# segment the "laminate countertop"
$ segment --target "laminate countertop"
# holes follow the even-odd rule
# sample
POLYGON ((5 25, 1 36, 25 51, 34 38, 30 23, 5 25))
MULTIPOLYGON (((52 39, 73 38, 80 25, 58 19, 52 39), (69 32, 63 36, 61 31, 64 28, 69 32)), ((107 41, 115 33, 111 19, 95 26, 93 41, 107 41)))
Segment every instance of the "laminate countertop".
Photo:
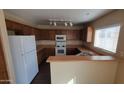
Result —
POLYGON ((70 55, 72 56, 49 56, 49 58, 47 60, 48 63, 53 62, 82 62, 93 61, 94 62, 95 61, 104 62, 102 61, 107 62, 115 62, 116 60, 114 57, 110 56, 76 56, 70 55))
MULTIPOLYGON (((103 61, 101 62, 105 61, 104 62, 116 61, 116 58, 115 58, 111 56, 102 55, 96 54, 98 55, 88 56, 79 56, 73 55, 59 56, 49 56, 47 60, 48 63, 53 62, 83 62, 86 61, 84 62, 91 61, 103 61)), ((38 45, 37 48, 37 52, 38 52, 45 48, 55 48, 55 45, 38 45)), ((67 46, 67 48, 78 48, 80 51, 87 50, 89 49, 84 48, 81 46, 67 46)))
MULTIPOLYGON (((36 50, 37 48, 37 52, 38 52, 45 48, 55 48, 55 45, 37 45, 36 50)), ((67 45, 67 48, 78 48, 80 51, 85 50, 87 50, 81 46, 75 45, 67 45)))
POLYGON ((45 48, 55 48, 55 45, 39 45, 36 47, 37 51, 38 52, 45 48))

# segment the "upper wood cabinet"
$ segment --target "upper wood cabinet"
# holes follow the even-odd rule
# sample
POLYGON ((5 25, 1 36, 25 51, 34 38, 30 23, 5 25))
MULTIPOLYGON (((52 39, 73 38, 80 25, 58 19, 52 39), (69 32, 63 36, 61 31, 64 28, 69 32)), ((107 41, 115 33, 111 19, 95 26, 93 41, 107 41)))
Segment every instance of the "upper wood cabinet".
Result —
POLYGON ((83 42, 87 42, 87 26, 84 26, 80 33, 80 36, 82 37, 80 37, 83 42))
POLYGON ((80 36, 80 30, 71 30, 67 31, 67 39, 70 40, 80 40, 81 39, 80 36))
POLYGON ((69 40, 84 40, 82 41, 86 40, 86 33, 83 32, 85 31, 78 29, 79 30, 65 29, 40 29, 29 26, 15 22, 8 20, 6 20, 7 29, 9 30, 13 30, 14 31, 16 35, 35 35, 37 41, 38 40, 55 40, 55 35, 66 35, 68 41, 69 40))
POLYGON ((50 36, 49 31, 46 30, 42 30, 38 32, 40 32, 40 39, 43 40, 50 40, 50 36))
POLYGON ((88 43, 92 42, 93 30, 93 29, 90 25, 87 29, 87 41, 88 43))
POLYGON ((53 30, 55 31, 55 35, 61 35, 62 33, 62 31, 60 30, 53 30))
POLYGON ((26 35, 33 35, 34 34, 33 30, 34 32, 33 28, 25 25, 23 27, 23 34, 26 35))
POLYGON ((69 30, 60 30, 62 36, 63 35, 67 35, 67 31, 69 30))
POLYGON ((8 20, 6 20, 6 23, 7 29, 17 31, 21 31, 22 29, 23 24, 22 26, 21 24, 8 20))
POLYGON ((54 30, 50 30, 49 33, 49 37, 50 35, 49 39, 51 40, 55 40, 55 34, 56 34, 54 30))

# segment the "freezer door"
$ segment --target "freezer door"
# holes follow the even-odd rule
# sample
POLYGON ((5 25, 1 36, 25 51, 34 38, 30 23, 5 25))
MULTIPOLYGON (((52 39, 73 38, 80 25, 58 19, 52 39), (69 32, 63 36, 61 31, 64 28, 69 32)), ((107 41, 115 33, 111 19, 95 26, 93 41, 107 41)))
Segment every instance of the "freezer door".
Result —
POLYGON ((27 79, 28 83, 32 83, 31 82, 34 78, 38 72, 38 64, 37 60, 36 51, 33 51, 24 55, 25 59, 25 66, 27 75, 27 79))
POLYGON ((24 54, 30 52, 37 49, 36 48, 35 36, 24 36, 21 38, 22 44, 22 51, 24 54))

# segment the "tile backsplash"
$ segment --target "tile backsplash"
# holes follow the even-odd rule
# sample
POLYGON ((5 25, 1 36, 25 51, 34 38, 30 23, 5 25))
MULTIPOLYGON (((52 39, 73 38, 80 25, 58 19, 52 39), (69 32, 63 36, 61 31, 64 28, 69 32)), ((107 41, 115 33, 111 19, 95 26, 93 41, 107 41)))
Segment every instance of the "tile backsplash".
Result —
MULTIPOLYGON (((55 40, 40 40, 35 42, 37 43, 35 44, 40 45, 55 45, 55 40)), ((80 40, 67 40, 66 43, 68 45, 82 45, 82 41, 80 40)))

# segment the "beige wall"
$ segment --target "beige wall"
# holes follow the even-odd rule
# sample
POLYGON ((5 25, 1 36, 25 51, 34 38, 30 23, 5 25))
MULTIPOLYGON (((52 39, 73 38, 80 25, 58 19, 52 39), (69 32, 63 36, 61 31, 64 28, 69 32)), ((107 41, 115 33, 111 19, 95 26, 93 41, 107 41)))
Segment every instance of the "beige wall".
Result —
MULTIPOLYGON (((111 13, 107 15, 106 15, 99 19, 94 21, 92 24, 94 27, 95 28, 99 28, 115 24, 120 24, 121 26, 120 34, 118 42, 117 51, 116 56, 123 58, 124 58, 124 10, 117 10, 115 11, 114 11, 111 13)), ((119 63, 117 72, 116 81, 114 82, 119 83, 124 83, 124 60, 121 60, 120 65, 119 63)))
POLYGON ((3 49, 4 54, 7 67, 9 77, 10 83, 15 83, 14 71, 13 67, 11 54, 10 51, 8 38, 6 26, 5 21, 3 10, 0 10, 0 36, 2 41, 3 49))
POLYGON ((113 84, 115 80, 115 76, 117 67, 117 62, 102 62, 96 61, 98 62, 93 61, 89 62, 85 62, 81 61, 83 62, 52 62, 50 63, 51 73, 51 83, 54 84, 71 84, 69 83, 76 84, 113 84))

